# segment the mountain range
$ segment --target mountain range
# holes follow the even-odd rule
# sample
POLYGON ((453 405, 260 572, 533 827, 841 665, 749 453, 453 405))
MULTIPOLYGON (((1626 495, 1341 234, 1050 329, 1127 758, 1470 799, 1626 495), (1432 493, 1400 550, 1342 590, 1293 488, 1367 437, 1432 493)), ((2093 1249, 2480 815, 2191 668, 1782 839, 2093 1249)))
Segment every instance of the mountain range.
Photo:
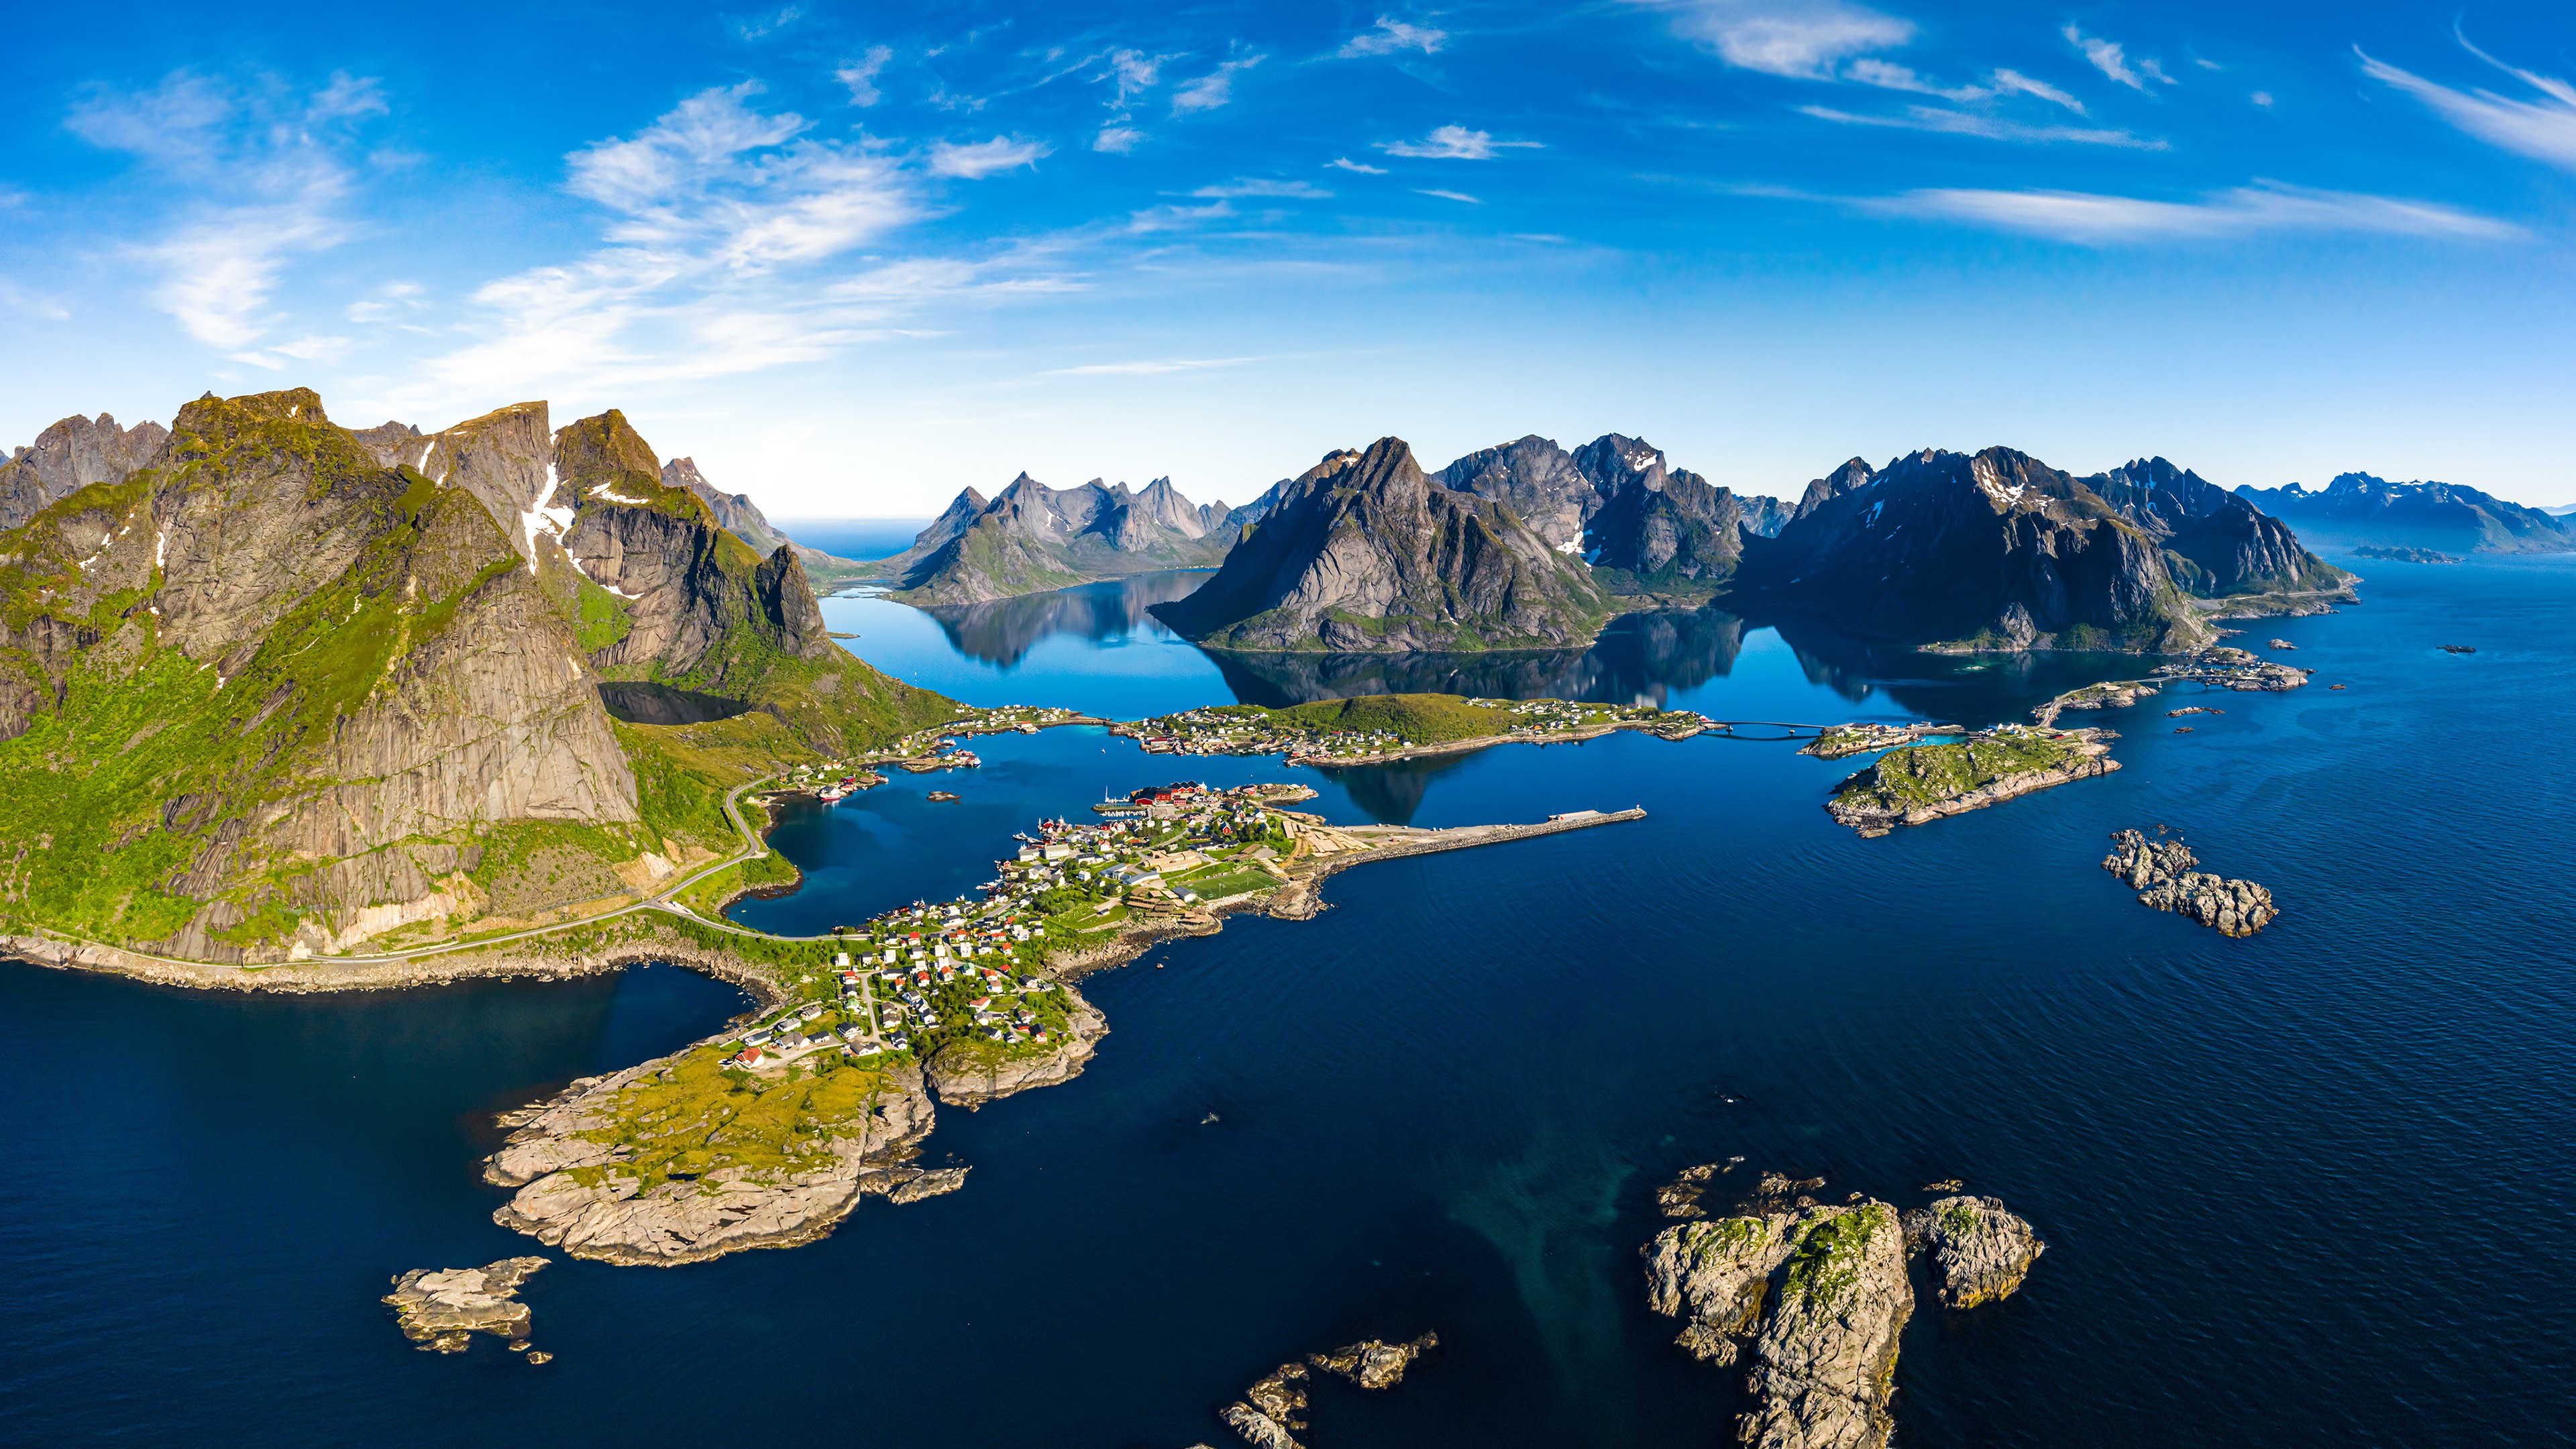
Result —
POLYGON ((967 605, 1148 571, 1213 567, 1222 561, 1239 534, 1241 519, 1222 502, 1194 506, 1162 477, 1135 491, 1097 479, 1067 490, 1046 487, 1023 472, 989 501, 975 489, 964 489, 907 550, 869 566, 866 575, 886 581, 895 597, 922 605, 967 605))
POLYGON ((0 544, 0 916, 25 926, 202 959, 258 962, 556 919, 645 895, 732 842, 720 801, 730 786, 782 764, 842 755, 949 716, 951 702, 890 680, 828 640, 804 565, 785 544, 764 555, 724 528, 696 492, 667 484, 652 450, 614 410, 554 430, 543 402, 518 404, 432 434, 403 424, 345 430, 303 389, 187 403, 165 435, 70 419, 7 464, 0 504, 24 519, 0 544), (613 718, 601 687, 613 683, 724 698, 735 713, 712 726, 664 727, 613 718))
POLYGON ((2276 489, 2238 488, 2236 493, 2271 514, 2289 521, 2312 540, 2333 547, 2419 547, 2457 554, 2576 551, 2576 518, 2501 500, 2471 487, 2437 482, 2391 482, 2366 473, 2338 474, 2323 490, 2309 490, 2295 483, 2276 489))
POLYGON ((1731 592, 1736 606, 1791 610, 1860 634, 1914 643, 2010 649, 2062 647, 2178 651, 2212 641, 2211 616, 2319 607, 2313 600, 2345 590, 2351 578, 2305 550, 2287 525, 2161 457, 2080 479, 2012 449, 1997 447, 1969 455, 1931 449, 1897 458, 1878 470, 1856 458, 1809 486, 1796 515, 1775 537, 1749 549, 1731 592))

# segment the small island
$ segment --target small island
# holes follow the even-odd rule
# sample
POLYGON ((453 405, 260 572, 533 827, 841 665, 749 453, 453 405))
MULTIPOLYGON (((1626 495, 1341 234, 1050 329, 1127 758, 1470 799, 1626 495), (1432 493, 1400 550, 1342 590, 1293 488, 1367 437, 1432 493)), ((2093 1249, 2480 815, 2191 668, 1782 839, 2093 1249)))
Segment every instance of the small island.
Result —
POLYGON ((2424 547, 2367 545, 2354 548, 2352 552, 2356 557, 2382 561, 2428 564, 2457 564, 2463 561, 2460 557, 2424 547))
POLYGON ((1960 743, 1916 745, 1893 749, 1843 782, 1825 804, 1829 814, 1867 839, 1885 835, 1898 825, 1915 825, 1995 804, 2022 794, 2116 771, 2121 765, 2108 757, 2109 732, 2093 729, 2067 731, 2008 725, 1970 735, 1960 743))
POLYGON ((1701 714, 1652 707, 1545 699, 1510 701, 1431 693, 1407 693, 1326 700, 1280 709, 1244 704, 1208 707, 1112 727, 1111 733, 1133 738, 1149 753, 1197 755, 1284 755, 1290 764, 1335 765, 1381 764, 1415 758, 1463 753, 1498 744, 1580 742, 1628 729, 1670 740, 1688 739, 1717 726, 1701 714))

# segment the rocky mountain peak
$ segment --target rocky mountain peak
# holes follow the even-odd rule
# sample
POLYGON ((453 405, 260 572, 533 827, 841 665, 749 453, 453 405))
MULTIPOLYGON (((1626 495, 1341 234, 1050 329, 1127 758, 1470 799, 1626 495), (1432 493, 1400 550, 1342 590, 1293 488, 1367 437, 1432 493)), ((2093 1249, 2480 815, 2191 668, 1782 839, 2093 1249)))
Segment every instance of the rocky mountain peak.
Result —
POLYGON ((555 462, 562 481, 584 500, 601 490, 607 490, 615 501, 649 499, 662 491, 659 457, 618 410, 613 409, 568 425, 554 436, 555 462))
POLYGON ((1214 647, 1250 650, 1315 649, 1371 653, 1445 649, 1561 647, 1588 641, 1607 617, 1609 606, 1582 563, 1550 547, 1508 506, 1439 485, 1423 472, 1405 440, 1389 436, 1360 451, 1338 450, 1280 490, 1262 523, 1239 541, 1214 579, 1187 598, 1155 608, 1166 623, 1214 647))
POLYGON ((168 430, 150 420, 122 430, 111 415, 103 412, 94 419, 75 415, 58 421, 41 432, 33 444, 19 448, 0 468, 0 528, 18 528, 52 503, 94 483, 118 483, 152 462, 168 439, 168 430))

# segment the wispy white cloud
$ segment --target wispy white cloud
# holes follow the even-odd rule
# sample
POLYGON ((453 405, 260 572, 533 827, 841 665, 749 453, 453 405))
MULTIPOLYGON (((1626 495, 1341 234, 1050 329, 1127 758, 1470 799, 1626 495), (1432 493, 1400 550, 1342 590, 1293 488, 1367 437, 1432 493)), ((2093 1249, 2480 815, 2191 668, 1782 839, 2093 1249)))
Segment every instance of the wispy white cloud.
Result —
POLYGON ((971 179, 982 179, 1004 171, 1032 165, 1053 151, 1048 143, 996 136, 988 141, 960 145, 940 140, 931 146, 928 169, 931 175, 971 179))
POLYGON ((1433 188, 1415 188, 1418 194, 1470 204, 1484 205, 1481 199, 1470 194, 1452 190, 1433 188))
POLYGON ((1325 163, 1328 168, 1339 169, 1355 173, 1369 175, 1383 175, 1388 174, 1387 168, 1370 165, 1354 161, 1346 157, 1337 157, 1333 161, 1325 163))
POLYGON ((1165 374, 1241 366, 1265 360, 1259 357, 1233 357, 1200 359, 1160 359, 1084 365, 1046 370, 1043 376, 1137 376, 1165 374))
POLYGON ((1231 86, 1236 75, 1261 63, 1267 55, 1256 53, 1220 63, 1213 71, 1183 84, 1173 94, 1170 111, 1176 116, 1217 109, 1231 101, 1231 86))
POLYGON ((2459 42, 2480 59, 2540 92, 2539 99, 2516 99, 2484 89, 2464 91, 2433 82, 2355 50, 2368 76, 2417 98, 2458 129, 2498 147, 2569 170, 2576 170, 2576 87, 2566 80, 2513 67, 2472 46, 2462 35, 2459 42))
POLYGON ((2143 92, 2148 78, 2169 86, 2177 83, 2152 59, 2130 60, 2123 44, 2098 37, 2085 35, 2076 24, 2068 23, 2060 31, 2067 41, 2078 48, 2093 65, 2111 80, 2143 92))
POLYGON ((1917 31, 1912 22, 1844 0, 1646 0, 1639 2, 1675 12, 1675 32, 1714 51, 1732 66, 1776 75, 1817 80, 1832 80, 1845 59, 1905 45, 1917 31))
POLYGON ((1999 68, 1993 73, 1992 84, 1998 92, 2027 94, 2063 107, 2078 115, 2087 115, 2085 106, 2069 92, 2011 69, 1999 68))
POLYGON ((895 54, 889 46, 877 45, 868 49, 860 59, 845 64, 836 69, 835 76, 849 91, 852 105, 863 108, 873 106, 883 97, 876 82, 895 54))
POLYGON ((1123 48, 1107 57, 1106 75, 1116 86, 1110 106, 1123 110, 1159 83, 1162 65, 1178 56, 1152 54, 1123 48))
POLYGON ((731 17, 729 23, 738 37, 746 41, 758 40, 791 26, 803 17, 804 12, 800 6, 791 4, 761 14, 745 17, 731 17))
POLYGON ((1843 74, 1846 79, 1880 88, 1935 95, 1959 102, 1981 98, 1989 92, 1977 87, 1943 87, 1906 66, 1873 58, 1866 58, 1850 62, 1843 74))
POLYGON ((1206 199, 1256 197, 1307 199, 1323 199, 1331 197, 1334 193, 1304 181, 1257 178, 1238 178, 1229 182, 1201 187, 1190 193, 1194 197, 1206 199))
POLYGON ((2161 139, 2139 137, 2127 130, 2027 125, 1979 113, 1913 105, 1900 114, 1862 114, 1816 105, 1798 107, 1803 114, 1840 124, 1916 130, 2029 143, 2074 143, 2147 150, 2165 150, 2169 144, 2161 139))
POLYGON ((1094 139, 1092 149, 1097 152, 1123 155, 1132 152, 1137 145, 1148 137, 1146 133, 1130 126, 1112 125, 1103 128, 1094 139))
POLYGON ((379 288, 375 295, 351 304, 344 310, 348 321, 363 324, 388 322, 425 309, 424 289, 418 284, 409 282, 394 282, 379 288))
POLYGON ((1125 230, 1133 236, 1184 229, 1202 222, 1231 217, 1237 214, 1229 201, 1220 199, 1203 206, 1195 207, 1168 205, 1137 210, 1131 213, 1125 230))
POLYGON ((2268 232, 2369 233, 2487 241, 2520 239, 2527 233, 2512 224, 2433 202, 2260 183, 2185 202, 2052 190, 1925 189, 1857 202, 1861 209, 1884 214, 1958 221, 2087 245, 2168 240, 2221 239, 2268 232))
POLYGON ((150 298, 192 337, 253 365, 272 366, 275 360, 250 350, 285 321, 271 307, 289 258, 338 245, 356 232, 342 210, 356 183, 349 160, 358 124, 388 111, 377 81, 340 74, 308 93, 269 77, 250 82, 224 81, 184 71, 172 72, 155 90, 127 93, 96 85, 84 91, 65 117, 66 128, 95 146, 130 153, 184 197, 167 233, 134 249, 159 278, 150 298))
POLYGON ((1448 38, 1448 33, 1438 28, 1417 25, 1380 14, 1376 20, 1376 28, 1352 38, 1337 53, 1343 57, 1352 58, 1383 56, 1406 50, 1418 50, 1427 55, 1437 53, 1448 38))
POLYGON ((1543 143, 1521 140, 1496 141, 1489 132, 1453 124, 1437 127, 1420 141, 1377 142, 1378 148, 1395 157, 1464 160, 1494 160, 1499 150, 1509 148, 1543 148, 1543 143))

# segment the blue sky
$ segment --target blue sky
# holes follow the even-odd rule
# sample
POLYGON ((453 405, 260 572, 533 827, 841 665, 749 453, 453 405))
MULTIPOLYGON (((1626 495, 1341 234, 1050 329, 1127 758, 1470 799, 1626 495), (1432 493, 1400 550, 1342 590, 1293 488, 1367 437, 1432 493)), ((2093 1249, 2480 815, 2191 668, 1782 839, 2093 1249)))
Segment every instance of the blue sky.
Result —
POLYGON ((194 394, 313 385, 341 422, 443 425, 522 398, 549 398, 560 420, 617 405, 661 448, 787 517, 928 513, 964 485, 1172 477, 1189 496, 1240 501, 1333 448, 1399 433, 1431 463, 1532 430, 1570 444, 1617 429, 1739 490, 1790 494, 1846 457, 2008 443, 2080 472, 2159 452, 2226 484, 2318 483, 2344 468, 2465 482, 2537 504, 2576 502, 2576 20, 2563 5, 1928 4, 1926 0, 1608 0, 1586 5, 828 5, 774 7, 207 7, 106 3, 18 15, 0 184, 0 444, 75 410, 164 419, 194 394))

